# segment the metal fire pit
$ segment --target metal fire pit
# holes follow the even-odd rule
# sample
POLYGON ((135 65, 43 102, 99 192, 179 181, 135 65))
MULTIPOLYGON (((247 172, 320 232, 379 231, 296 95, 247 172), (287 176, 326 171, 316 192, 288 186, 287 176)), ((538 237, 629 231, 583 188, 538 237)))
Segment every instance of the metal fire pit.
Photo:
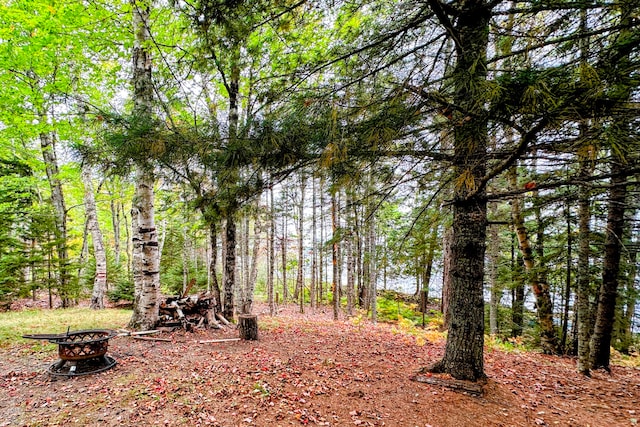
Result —
POLYGON ((60 360, 49 367, 48 372, 53 375, 60 376, 77 376, 97 373, 109 369, 115 365, 116 361, 112 358, 106 355, 108 347, 108 340, 116 335, 113 331, 107 330, 80 330, 58 335, 24 335, 23 338, 47 340, 58 345, 58 352, 60 360))

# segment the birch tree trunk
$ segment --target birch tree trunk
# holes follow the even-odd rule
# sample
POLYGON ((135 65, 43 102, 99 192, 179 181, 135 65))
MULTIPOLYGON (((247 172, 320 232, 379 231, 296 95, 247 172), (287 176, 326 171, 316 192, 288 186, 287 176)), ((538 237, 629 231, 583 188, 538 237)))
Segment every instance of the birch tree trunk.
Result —
POLYGON ((259 251, 261 242, 262 225, 259 208, 259 199, 256 203, 256 211, 254 227, 253 245, 252 250, 250 271, 248 275, 248 280, 245 286, 243 294, 242 314, 251 314, 253 306, 253 300, 256 282, 257 281, 258 263, 259 251))
MULTIPOLYGON (((56 275, 57 281, 57 289, 62 301, 62 307, 69 307, 72 303, 72 293, 69 287, 69 279, 68 269, 69 259, 67 245, 67 213, 62 185, 59 175, 59 171, 55 147, 55 134, 48 132, 42 132, 40 136, 41 149, 45 166, 48 181, 51 193, 51 200, 54 208, 55 238, 55 244, 58 260, 58 271, 56 275)), ((40 118, 43 124, 47 122, 47 117, 45 113, 41 111, 40 118)))
MULTIPOLYGON (((523 200, 521 196, 517 196, 511 203, 512 211, 512 218, 518 239, 519 247, 527 273, 531 287, 536 298, 536 309, 541 331, 541 346, 545 354, 556 354, 558 351, 558 342, 553 319, 552 306, 549 287, 542 278, 535 264, 533 250, 531 246, 522 211, 523 200)), ((517 178, 516 165, 510 169, 509 177, 512 189, 517 189, 517 178)))
MULTIPOLYGON (((133 271, 135 294, 133 315, 128 325, 134 329, 147 330, 154 328, 157 322, 160 294, 159 267, 159 251, 154 211, 154 177, 152 166, 140 162, 136 165, 135 190, 132 208, 133 271)), ((151 40, 151 36, 148 24, 152 4, 132 0, 132 15, 134 36, 133 59, 133 96, 135 120, 151 122, 153 118, 153 100, 152 61, 148 46, 151 40)))
POLYGON ((96 267, 90 306, 93 309, 104 309, 104 299, 106 291, 107 277, 107 262, 106 253, 104 248, 103 237, 99 226, 90 166, 85 163, 82 167, 81 175, 84 186, 84 195, 85 209, 87 220, 87 227, 92 237, 93 248, 96 267))
POLYGON ((209 268, 209 274, 211 278, 211 288, 212 294, 215 300, 215 311, 218 313, 222 313, 222 302, 217 270, 218 234, 218 229, 216 221, 213 219, 209 219, 210 242, 211 258, 211 262, 209 268))

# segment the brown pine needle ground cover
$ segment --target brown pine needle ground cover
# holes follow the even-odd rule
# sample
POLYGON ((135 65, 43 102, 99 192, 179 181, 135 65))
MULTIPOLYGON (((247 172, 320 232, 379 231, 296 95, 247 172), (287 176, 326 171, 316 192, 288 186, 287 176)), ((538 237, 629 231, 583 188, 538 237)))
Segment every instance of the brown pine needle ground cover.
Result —
POLYGON ((51 378, 45 371, 58 357, 53 350, 43 352, 40 344, 29 342, 0 349, 0 426, 47 426, 58 425, 105 426, 288 426, 292 425, 425 427, 430 426, 633 426, 640 420, 640 369, 614 366, 612 375, 596 371, 591 379, 575 373, 575 360, 532 353, 487 350, 485 360, 489 379, 483 396, 477 397, 442 387, 411 381, 419 368, 434 362, 442 356, 444 342, 425 342, 391 325, 346 321, 332 322, 327 313, 298 315, 292 307, 274 318, 260 314, 260 339, 256 342, 232 341, 202 344, 197 341, 238 337, 235 330, 161 334, 170 341, 152 341, 121 337, 110 339, 109 354, 119 361, 115 368, 99 374, 73 378, 51 378))

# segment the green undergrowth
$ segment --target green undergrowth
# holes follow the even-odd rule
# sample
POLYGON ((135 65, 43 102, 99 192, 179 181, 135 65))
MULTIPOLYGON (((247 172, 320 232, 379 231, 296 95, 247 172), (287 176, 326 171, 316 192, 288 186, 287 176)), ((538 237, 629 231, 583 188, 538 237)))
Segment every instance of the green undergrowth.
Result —
POLYGON ((44 310, 39 309, 7 312, 0 313, 0 348, 26 341, 21 335, 38 334, 56 334, 63 333, 68 330, 101 329, 115 329, 124 328, 131 317, 131 310, 115 309, 94 310, 87 308, 70 308, 66 309, 44 310))

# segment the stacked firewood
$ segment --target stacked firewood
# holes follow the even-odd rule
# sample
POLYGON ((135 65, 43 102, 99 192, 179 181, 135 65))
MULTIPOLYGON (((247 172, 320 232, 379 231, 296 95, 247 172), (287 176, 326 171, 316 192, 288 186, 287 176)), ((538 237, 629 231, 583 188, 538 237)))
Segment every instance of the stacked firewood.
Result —
POLYGON ((191 331, 197 328, 222 328, 221 324, 216 320, 216 316, 224 325, 230 323, 220 315, 215 313, 215 298, 206 292, 201 294, 193 295, 169 297, 162 301, 159 308, 159 318, 157 326, 159 330, 166 329, 171 330, 183 328, 187 331, 191 331))

